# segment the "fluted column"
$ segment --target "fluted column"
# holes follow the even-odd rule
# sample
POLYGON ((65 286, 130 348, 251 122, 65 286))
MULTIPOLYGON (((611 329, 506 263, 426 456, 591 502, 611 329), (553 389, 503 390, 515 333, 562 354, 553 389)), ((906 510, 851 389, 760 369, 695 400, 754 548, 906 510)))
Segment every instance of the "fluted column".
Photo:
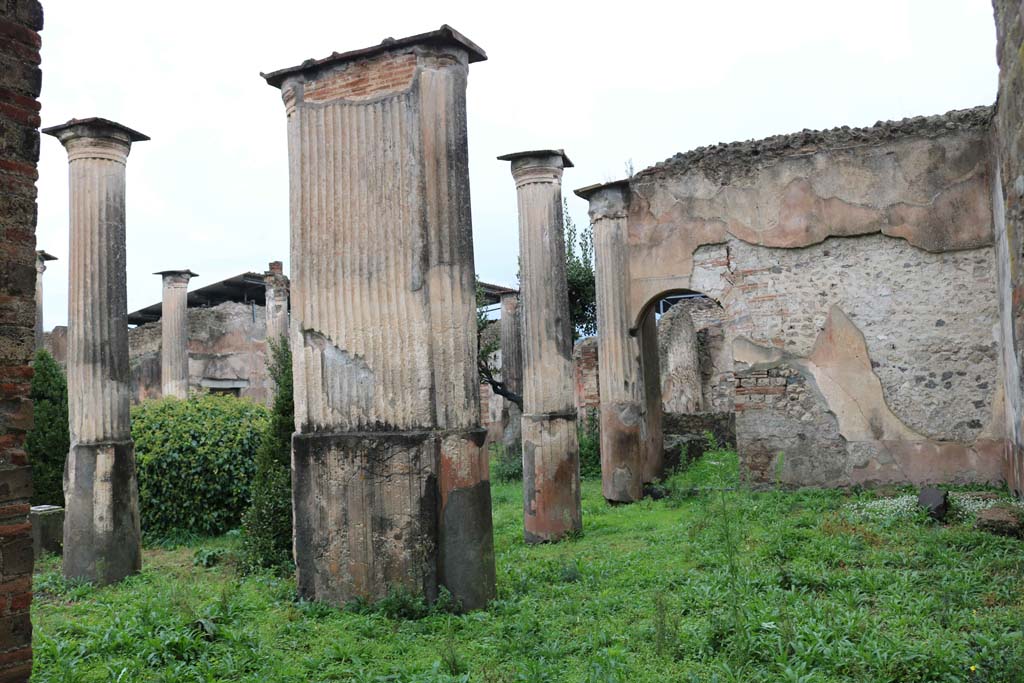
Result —
POLYGON ((141 551, 134 446, 131 440, 129 410, 130 398, 126 301, 125 168, 131 144, 149 138, 117 123, 93 117, 42 130, 58 138, 68 151, 70 183, 70 250, 67 366, 71 446, 65 470, 64 576, 102 583, 116 582, 141 568, 141 551))
POLYGON ((46 269, 46 262, 57 258, 42 250, 36 251, 36 277, 35 294, 36 310, 35 333, 35 347, 36 351, 44 348, 44 333, 43 316, 44 312, 43 301, 43 275, 46 269))
POLYGON ((642 498, 644 478, 645 450, 643 434, 646 430, 646 400, 640 363, 640 350, 638 339, 630 334, 629 301, 629 274, 627 244, 627 214, 629 203, 629 185, 626 181, 576 190, 576 194, 590 201, 589 213, 593 224, 598 334, 602 491, 607 500, 617 502, 632 502, 642 498))
MULTIPOLYGON (((505 293, 500 296, 501 311, 500 326, 501 380, 509 391, 522 397, 522 329, 518 293, 505 293)), ((503 445, 508 451, 521 455, 522 442, 521 419, 522 411, 516 403, 505 399, 503 435, 503 445)))
POLYGON ((279 342, 283 339, 287 343, 289 320, 289 280, 283 273, 283 264, 279 260, 269 263, 269 268, 264 275, 265 293, 266 338, 268 341, 279 342))
POLYGON ((518 197, 522 313, 523 399, 522 433, 523 445, 524 532, 527 543, 555 541, 582 529, 579 480, 579 455, 573 387, 572 345, 573 333, 569 311, 565 258, 561 180, 564 168, 573 166, 562 150, 542 150, 505 155, 498 159, 510 161, 518 197))
POLYGON ((293 437, 293 492, 297 577, 301 596, 342 604, 357 597, 378 600, 398 585, 433 600, 441 583, 467 608, 482 607, 496 594, 488 465, 480 416, 465 95, 469 63, 486 59, 482 50, 446 25, 439 30, 329 57, 265 75, 269 85, 281 88, 288 120, 291 244, 291 330, 297 434, 293 437))
POLYGON ((162 271, 154 274, 161 275, 163 288, 161 316, 161 369, 162 393, 163 397, 187 398, 189 386, 187 292, 189 280, 198 275, 186 269, 162 271))

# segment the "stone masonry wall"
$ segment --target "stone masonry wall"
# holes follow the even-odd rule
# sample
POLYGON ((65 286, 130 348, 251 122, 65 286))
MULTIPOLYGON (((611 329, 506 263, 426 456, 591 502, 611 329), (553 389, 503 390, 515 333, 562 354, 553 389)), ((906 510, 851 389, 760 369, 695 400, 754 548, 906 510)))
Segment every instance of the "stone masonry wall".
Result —
POLYGON ((1015 0, 993 0, 997 35, 997 60, 1000 68, 998 95, 991 135, 993 155, 993 206, 998 283, 998 298, 1000 315, 999 336, 1002 352, 1000 357, 1005 393, 1003 416, 1007 435, 1006 476, 1008 485, 1018 496, 1024 492, 1024 435, 1022 431, 1022 396, 1024 392, 1021 370, 1024 365, 1024 243, 1024 166, 1021 161, 1024 150, 1024 61, 1021 56, 1024 39, 1024 18, 1020 1, 1015 0))
POLYGON ((991 108, 979 108, 878 124, 872 128, 810 131, 758 141, 714 146, 677 156, 632 178, 629 224, 630 297, 635 319, 661 292, 691 289, 716 299, 724 312, 722 344, 734 357, 717 368, 723 387, 735 386, 737 442, 747 471, 757 482, 780 478, 792 485, 840 485, 898 482, 994 482, 1002 479, 1005 436, 1001 364, 989 135, 991 108))
POLYGON ((35 285, 36 167, 39 151, 40 37, 43 21, 42 6, 34 0, 0 0, 0 683, 29 680, 32 664, 30 605, 32 597, 33 555, 29 519, 31 474, 23 446, 25 435, 32 423, 32 406, 29 395, 32 370, 28 363, 34 350, 35 307, 35 285))
MULTIPOLYGON (((268 403, 272 398, 272 383, 267 371, 266 325, 263 307, 231 302, 227 302, 212 308, 188 308, 189 342, 189 388, 194 390, 238 387, 240 396, 249 398, 258 403, 268 403)), ((129 346, 133 403, 161 397, 161 328, 158 320, 129 330, 129 346)))
MULTIPOLYGON (((993 251, 988 248, 933 254, 884 235, 828 239, 820 244, 799 249, 767 249, 731 239, 727 244, 702 247, 695 256, 694 282, 724 304, 730 348, 739 337, 782 354, 778 358, 810 358, 820 343, 832 307, 838 307, 864 337, 866 372, 876 377, 881 390, 873 395, 852 385, 870 380, 851 376, 852 409, 863 403, 892 413, 902 426, 900 440, 976 445, 981 451, 918 468, 874 448, 855 447, 853 435, 841 437, 834 415, 846 406, 830 406, 812 378, 780 363, 778 367, 736 371, 735 386, 738 436, 755 477, 775 476, 768 463, 782 452, 787 482, 805 484, 900 481, 920 476, 930 480, 995 481, 1000 478, 991 441, 1001 438, 999 346, 992 334, 997 315, 993 251)), ((869 437, 863 441, 886 441, 869 437)))

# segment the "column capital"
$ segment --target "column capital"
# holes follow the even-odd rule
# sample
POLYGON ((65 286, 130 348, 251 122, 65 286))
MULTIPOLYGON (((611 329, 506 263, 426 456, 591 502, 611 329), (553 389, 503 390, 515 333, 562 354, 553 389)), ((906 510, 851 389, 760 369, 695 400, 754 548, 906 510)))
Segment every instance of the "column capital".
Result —
POLYGON ((183 270, 167 270, 153 273, 162 277, 164 287, 173 286, 186 286, 191 278, 199 275, 188 269, 183 270))
POLYGON ((630 189, 628 180, 620 180, 608 183, 591 185, 575 190, 575 194, 589 202, 589 213, 591 220, 595 223, 604 219, 618 219, 625 218, 628 212, 630 201, 630 189))
POLYGON ((449 48, 465 55, 464 59, 469 63, 487 60, 485 51, 458 31, 445 24, 437 30, 398 39, 386 37, 380 44, 342 53, 334 52, 330 56, 320 59, 309 59, 296 66, 260 74, 270 86, 280 88, 284 91, 290 90, 292 84, 317 79, 327 73, 337 71, 349 63, 371 59, 388 53, 409 52, 417 48, 449 48))
POLYGON ((36 269, 39 274, 45 272, 46 268, 45 262, 53 260, 59 260, 54 256, 49 254, 44 250, 36 250, 36 269))
POLYGON ((125 163, 132 143, 150 140, 148 136, 118 123, 97 116, 83 119, 71 119, 66 123, 42 129, 41 132, 57 138, 64 146, 68 152, 69 162, 85 158, 94 158, 125 163))
POLYGON ((534 183, 556 183, 560 182, 564 168, 570 168, 574 165, 562 149, 548 149, 517 152, 496 157, 499 161, 511 161, 511 172, 518 188, 524 185, 534 183))

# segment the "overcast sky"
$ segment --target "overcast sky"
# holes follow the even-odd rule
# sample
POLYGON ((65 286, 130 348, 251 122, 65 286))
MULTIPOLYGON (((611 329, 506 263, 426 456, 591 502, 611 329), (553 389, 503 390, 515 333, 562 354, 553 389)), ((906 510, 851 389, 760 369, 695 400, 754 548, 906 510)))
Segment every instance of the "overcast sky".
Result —
MULTIPOLYGON (((249 270, 262 272, 270 260, 288 260, 288 188, 284 110, 277 90, 267 86, 258 73, 432 29, 446 22, 483 47, 490 60, 471 66, 468 95, 471 189, 477 273, 486 281, 514 285, 518 247, 515 191, 507 163, 494 160, 497 155, 528 149, 563 147, 576 165, 563 178, 570 209, 578 224, 586 221, 586 205, 571 189, 622 177, 629 159, 637 170, 693 147, 813 128, 853 125, 993 103, 997 80, 992 4, 987 0, 759 0, 648 2, 377 2, 177 0, 44 0, 42 125, 91 116, 105 116, 149 135, 153 141, 136 144, 128 161, 127 222, 129 312, 160 300, 159 270, 189 268, 201 274, 194 288, 249 270)), ((41 143, 38 245, 61 259, 50 263, 45 278, 45 327, 67 323, 68 188, 66 155, 58 141, 45 135, 41 143)))

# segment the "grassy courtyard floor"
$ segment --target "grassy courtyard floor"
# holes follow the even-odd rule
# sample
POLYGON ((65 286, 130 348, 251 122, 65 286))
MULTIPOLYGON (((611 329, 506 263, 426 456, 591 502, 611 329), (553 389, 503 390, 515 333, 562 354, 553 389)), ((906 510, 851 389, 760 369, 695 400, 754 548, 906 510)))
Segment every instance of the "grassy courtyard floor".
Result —
POLYGON ((523 681, 650 682, 683 681, 993 681, 1024 682, 1024 543, 973 530, 971 508, 991 503, 971 492, 959 493, 952 523, 937 526, 915 512, 909 498, 835 492, 751 493, 743 490, 694 492, 693 486, 722 485, 735 477, 735 455, 718 451, 669 482, 670 498, 617 507, 605 505, 597 481, 584 482, 584 536, 559 544, 526 548, 521 539, 521 496, 519 484, 496 484, 493 489, 499 599, 487 610, 459 616, 437 611, 423 615, 422 605, 396 597, 377 610, 345 611, 297 601, 292 582, 269 576, 239 577, 230 558, 238 535, 205 540, 173 549, 148 548, 143 572, 117 586, 101 589, 64 583, 55 557, 39 563, 33 612, 36 683, 56 681, 349 681, 358 682, 523 681))

